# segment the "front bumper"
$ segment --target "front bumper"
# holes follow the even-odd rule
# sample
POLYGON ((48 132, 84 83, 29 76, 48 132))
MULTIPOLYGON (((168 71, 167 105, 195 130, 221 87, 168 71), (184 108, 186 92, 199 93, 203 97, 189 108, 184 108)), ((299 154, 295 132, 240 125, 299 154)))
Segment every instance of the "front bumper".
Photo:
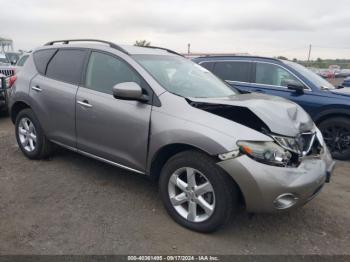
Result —
POLYGON ((305 157, 299 166, 295 168, 289 167, 279 167, 262 164, 244 155, 231 159, 219 162, 218 165, 224 169, 228 174, 232 176, 240 188, 244 198, 247 211, 256 213, 261 212, 272 212, 280 210, 276 206, 275 201, 279 196, 289 194, 295 196, 296 203, 290 207, 301 206, 316 196, 322 188, 325 182, 329 182, 330 177, 333 171, 335 163, 332 158, 326 147, 324 151, 320 156, 314 157, 305 157))

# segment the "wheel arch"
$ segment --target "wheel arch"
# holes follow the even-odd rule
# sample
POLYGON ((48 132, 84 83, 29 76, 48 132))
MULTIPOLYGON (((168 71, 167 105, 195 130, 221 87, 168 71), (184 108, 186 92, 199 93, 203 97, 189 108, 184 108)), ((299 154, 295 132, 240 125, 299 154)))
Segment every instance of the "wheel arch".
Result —
POLYGON ((318 125, 322 122, 328 119, 336 117, 342 117, 349 118, 350 120, 350 107, 348 108, 334 108, 321 111, 320 113, 313 117, 314 122, 318 125))
POLYGON ((208 155, 211 156, 209 153, 199 148, 192 145, 187 144, 183 143, 171 143, 173 144, 169 144, 165 145, 159 149, 158 150, 153 156, 151 162, 147 171, 148 175, 154 180, 158 179, 160 175, 160 172, 165 163, 174 155, 181 152, 191 150, 199 151, 208 155))
POLYGON ((26 102, 22 101, 17 101, 11 106, 10 115, 11 119, 13 123, 15 123, 18 113, 24 109, 29 108, 31 108, 26 102))
MULTIPOLYGON (((159 180, 161 170, 165 163, 174 155, 181 152, 191 150, 197 151, 205 154, 215 159, 218 163, 219 159, 205 151, 199 148, 192 145, 185 144, 179 143, 169 144, 164 146, 157 151, 154 155, 150 164, 150 166, 147 171, 147 173, 152 180, 159 180)), ((245 205, 245 199, 241 189, 239 185, 232 176, 229 175, 221 166, 217 166, 223 170, 231 182, 238 188, 239 194, 239 202, 243 205, 245 205)))

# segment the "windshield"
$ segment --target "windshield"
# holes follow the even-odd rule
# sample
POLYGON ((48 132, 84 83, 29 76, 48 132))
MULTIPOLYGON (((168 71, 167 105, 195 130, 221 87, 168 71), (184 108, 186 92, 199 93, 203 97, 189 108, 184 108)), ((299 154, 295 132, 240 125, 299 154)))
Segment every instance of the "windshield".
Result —
POLYGON ((330 83, 312 71, 301 65, 293 62, 284 60, 283 62, 297 71, 304 76, 310 81, 315 84, 318 88, 323 89, 335 89, 335 87, 330 83))
POLYGON ((231 96, 237 94, 230 87, 220 80, 206 69, 198 65, 191 61, 179 56, 145 55, 134 55, 134 57, 158 82, 168 91, 177 95, 184 97, 210 98, 231 96))
POLYGON ((6 55, 9 61, 14 62, 14 61, 18 61, 19 57, 20 56, 16 53, 6 53, 6 55))
POLYGON ((9 63, 5 55, 4 54, 0 54, 0 63, 9 63))

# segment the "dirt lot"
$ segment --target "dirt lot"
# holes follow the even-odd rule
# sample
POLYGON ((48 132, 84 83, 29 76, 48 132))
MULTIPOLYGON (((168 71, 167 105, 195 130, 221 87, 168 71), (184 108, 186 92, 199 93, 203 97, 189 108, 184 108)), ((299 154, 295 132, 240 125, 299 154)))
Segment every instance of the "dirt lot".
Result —
POLYGON ((326 185, 322 193, 303 208, 287 213, 271 215, 256 215, 252 217, 242 212, 226 227, 216 233, 207 235, 192 232, 179 226, 170 219, 163 208, 157 192, 157 185, 141 176, 101 163, 62 149, 57 152, 52 159, 44 161, 30 161, 23 156, 16 144, 13 126, 9 119, 1 117, 0 125, 0 254, 203 254, 350 254, 350 163, 338 162, 337 168, 331 183, 326 185))

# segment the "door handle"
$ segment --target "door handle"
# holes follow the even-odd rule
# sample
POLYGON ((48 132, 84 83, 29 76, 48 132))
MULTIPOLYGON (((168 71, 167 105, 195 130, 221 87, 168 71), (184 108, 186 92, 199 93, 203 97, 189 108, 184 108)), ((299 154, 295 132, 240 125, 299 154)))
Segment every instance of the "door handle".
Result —
POLYGON ((38 92, 41 92, 43 90, 38 86, 32 86, 32 89, 38 92))
POLYGON ((89 103, 87 100, 82 100, 84 101, 77 101, 78 104, 84 107, 90 108, 93 106, 90 104, 89 103))

